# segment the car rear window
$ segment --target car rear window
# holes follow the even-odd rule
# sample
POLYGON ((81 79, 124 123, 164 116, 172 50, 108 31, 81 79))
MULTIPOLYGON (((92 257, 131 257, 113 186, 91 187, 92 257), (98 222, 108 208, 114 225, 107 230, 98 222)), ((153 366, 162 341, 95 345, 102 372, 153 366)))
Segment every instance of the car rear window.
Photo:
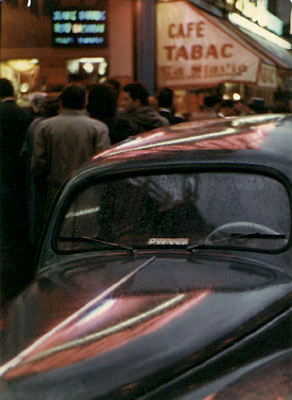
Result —
POLYGON ((270 176, 255 173, 235 172, 216 172, 199 172, 152 175, 114 179, 101 183, 93 183, 75 195, 65 212, 55 240, 57 251, 71 252, 113 248, 113 244, 129 246, 133 248, 166 247, 185 247, 202 244, 208 247, 218 247, 267 251, 279 251, 287 245, 289 239, 291 226, 290 203, 286 187, 278 180, 270 176), (97 240, 91 242, 91 238, 97 240))

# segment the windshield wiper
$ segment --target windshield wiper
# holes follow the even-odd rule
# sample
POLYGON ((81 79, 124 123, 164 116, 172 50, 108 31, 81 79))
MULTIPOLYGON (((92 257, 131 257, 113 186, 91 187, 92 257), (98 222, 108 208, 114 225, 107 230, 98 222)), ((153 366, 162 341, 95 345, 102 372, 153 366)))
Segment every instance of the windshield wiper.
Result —
POLYGON ((116 248, 124 249, 132 253, 134 252, 134 248, 122 244, 106 241, 100 238, 96 237, 91 237, 80 235, 82 236, 64 237, 59 237, 58 239, 62 241, 73 241, 71 242, 78 241, 84 241, 88 242, 99 243, 109 245, 113 247, 118 247, 116 248))
POLYGON ((252 232, 250 233, 241 234, 239 233, 231 233, 230 237, 233 239, 234 238, 242 237, 243 238, 249 238, 268 239, 286 239, 286 236, 283 234, 277 233, 273 234, 267 233, 252 232))
POLYGON ((242 238, 263 239, 286 239, 286 235, 278 233, 272 234, 265 234, 257 232, 250 232, 248 233, 231 233, 230 236, 208 242, 204 241, 187 247, 187 251, 192 251, 198 249, 202 249, 214 244, 224 241, 227 241, 233 239, 242 238))

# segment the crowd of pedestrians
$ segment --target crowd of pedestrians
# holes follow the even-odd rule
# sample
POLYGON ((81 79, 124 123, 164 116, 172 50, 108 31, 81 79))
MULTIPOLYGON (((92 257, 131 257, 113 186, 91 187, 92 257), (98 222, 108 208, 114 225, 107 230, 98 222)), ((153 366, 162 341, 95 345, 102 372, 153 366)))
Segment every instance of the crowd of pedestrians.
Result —
MULTIPOLYGON (((0 303, 13 296, 34 276, 33 259, 45 220, 58 190, 71 173, 96 153, 126 139, 130 136, 156 128, 191 120, 266 112, 260 103, 245 104, 241 101, 218 101, 216 96, 205 96, 201 112, 187 116, 176 115, 173 89, 163 87, 155 96, 151 96, 143 83, 137 82, 130 83, 121 88, 119 82, 114 79, 109 79, 102 84, 93 84, 85 87, 76 82, 65 85, 60 94, 55 96, 42 92, 34 93, 30 99, 30 106, 25 109, 17 105, 13 85, 8 79, 2 78, 0 82, 0 246, 1 289, 0 294, 0 303)), ((280 112, 290 112, 286 109, 280 112)))

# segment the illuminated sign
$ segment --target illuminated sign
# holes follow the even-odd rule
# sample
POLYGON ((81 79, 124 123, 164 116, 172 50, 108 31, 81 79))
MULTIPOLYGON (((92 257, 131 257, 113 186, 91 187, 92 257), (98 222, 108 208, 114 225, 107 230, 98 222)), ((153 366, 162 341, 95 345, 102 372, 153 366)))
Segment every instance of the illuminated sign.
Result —
POLYGON ((104 7, 99 9, 59 9, 53 11, 52 20, 52 28, 53 46, 103 46, 107 45, 107 10, 105 6, 105 1, 103 1, 104 7))
POLYGON ((283 21, 277 17, 268 10, 268 0, 257 0, 257 2, 250 0, 226 0, 226 3, 238 10, 243 15, 247 18, 255 22, 262 27, 266 28, 280 36, 283 34, 283 21))
POLYGON ((206 14, 185 1, 176 1, 174 2, 162 2, 157 4, 157 79, 159 87, 168 86, 177 87, 188 86, 193 87, 214 84, 229 81, 249 82, 256 83, 259 65, 259 56, 247 47, 245 43, 234 37, 206 14))

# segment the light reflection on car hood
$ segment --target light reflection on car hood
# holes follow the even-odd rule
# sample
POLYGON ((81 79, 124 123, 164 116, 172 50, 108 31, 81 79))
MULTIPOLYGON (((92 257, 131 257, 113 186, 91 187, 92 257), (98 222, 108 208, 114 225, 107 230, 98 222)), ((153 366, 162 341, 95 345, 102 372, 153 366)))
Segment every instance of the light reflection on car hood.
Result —
POLYGON ((291 293, 291 280, 272 269, 231 257, 216 257, 204 256, 192 258, 178 257, 158 257, 112 291, 108 289, 144 263, 149 261, 149 257, 132 260, 125 258, 99 261, 93 258, 76 262, 74 267, 68 268, 60 274, 52 273, 43 275, 20 297, 9 305, 4 323, 3 337, 2 393, 13 393, 21 388, 23 399, 34 398, 32 392, 42 386, 43 398, 53 398, 58 393, 66 390, 77 375, 81 380, 79 389, 84 394, 99 395, 118 390, 131 392, 139 389, 139 382, 154 376, 174 376, 233 343, 271 318, 288 304, 291 293), (54 378, 55 388, 46 393, 44 382, 50 382, 54 378), (5 370, 11 359, 16 362, 5 370), (92 372, 103 379, 93 379, 92 372), (102 295, 107 290, 108 296, 102 295), (86 384, 83 388, 82 378, 86 384))

